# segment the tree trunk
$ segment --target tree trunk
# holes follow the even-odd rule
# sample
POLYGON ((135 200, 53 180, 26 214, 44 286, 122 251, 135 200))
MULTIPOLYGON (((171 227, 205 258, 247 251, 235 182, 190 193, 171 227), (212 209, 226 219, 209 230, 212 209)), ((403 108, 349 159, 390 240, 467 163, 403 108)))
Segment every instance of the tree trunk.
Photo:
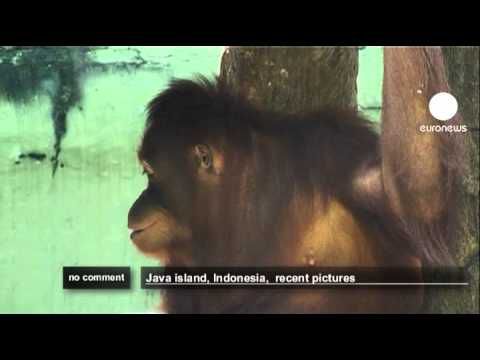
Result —
POLYGON ((455 254, 458 265, 464 266, 469 278, 470 286, 460 289, 444 289, 432 294, 428 311, 432 313, 479 313, 479 180, 478 176, 479 172, 479 135, 478 131, 479 125, 479 47, 445 47, 443 50, 448 78, 452 93, 457 99, 460 111, 467 126, 471 129, 466 135, 466 148, 468 161, 465 175, 462 180, 460 201, 461 207, 460 217, 461 221, 461 226, 458 236, 458 243, 455 249, 455 254))
POLYGON ((253 102, 266 108, 286 113, 298 113, 318 109, 319 107, 331 105, 345 107, 355 107, 357 92, 356 83, 358 71, 358 49, 353 47, 228 47, 223 54, 220 75, 232 88, 248 98, 253 102))

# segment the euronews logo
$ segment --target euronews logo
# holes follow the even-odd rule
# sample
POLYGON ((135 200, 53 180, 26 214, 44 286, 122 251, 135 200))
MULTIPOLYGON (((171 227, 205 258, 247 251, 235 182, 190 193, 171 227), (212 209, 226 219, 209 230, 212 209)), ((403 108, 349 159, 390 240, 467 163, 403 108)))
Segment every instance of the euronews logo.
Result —
MULTIPOLYGON (((436 119, 443 122, 446 122, 452 119, 458 112, 458 103, 456 99, 452 94, 445 92, 441 92, 433 95, 429 102, 429 110, 431 115, 436 119)), ((429 133, 433 132, 440 133, 448 132, 453 133, 464 133, 468 131, 468 129, 466 125, 459 124, 455 125, 442 124, 434 125, 431 124, 427 125, 424 124, 419 127, 420 132, 429 133)))

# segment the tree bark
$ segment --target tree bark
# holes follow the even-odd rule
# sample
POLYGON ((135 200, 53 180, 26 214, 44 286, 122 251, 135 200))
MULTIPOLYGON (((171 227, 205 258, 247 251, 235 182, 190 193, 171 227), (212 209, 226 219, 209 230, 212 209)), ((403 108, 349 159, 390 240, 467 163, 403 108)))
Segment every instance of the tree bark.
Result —
POLYGON ((478 131, 479 125, 479 47, 444 47, 443 51, 448 78, 452 93, 456 98, 459 104, 459 109, 467 126, 471 129, 466 135, 466 145, 467 157, 466 172, 462 180, 460 192, 460 213, 461 225, 458 236, 458 241, 454 250, 457 264, 464 267, 469 278, 470 286, 460 289, 444 289, 432 294, 428 312, 433 313, 479 313, 479 152, 479 135, 478 131))
POLYGON ((220 77, 228 82, 231 88, 239 92, 253 102, 265 108, 286 113, 296 113, 314 110, 320 107, 331 105, 345 107, 355 107, 357 92, 356 83, 358 71, 358 50, 354 47, 230 47, 225 50, 222 59, 220 77))

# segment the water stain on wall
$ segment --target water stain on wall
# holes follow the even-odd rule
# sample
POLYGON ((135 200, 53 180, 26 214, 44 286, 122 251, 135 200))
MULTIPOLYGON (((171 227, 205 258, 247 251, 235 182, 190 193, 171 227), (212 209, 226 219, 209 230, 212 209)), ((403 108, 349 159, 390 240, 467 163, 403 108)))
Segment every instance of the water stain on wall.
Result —
MULTIPOLYGON (((108 47, 87 47, 77 46, 73 47, 53 46, 0 46, 0 96, 10 102, 17 104, 27 104, 40 95, 47 95, 51 103, 51 116, 54 139, 53 150, 50 160, 52 164, 52 176, 54 176, 59 166, 64 167, 59 159, 61 151, 62 141, 68 132, 68 113, 75 107, 82 111, 83 80, 87 73, 114 71, 132 71, 147 65, 148 61, 141 57, 140 52, 133 49, 134 53, 128 60, 110 62, 112 63, 97 62, 92 54, 108 47)), ((30 156, 29 153, 38 153, 33 149, 28 153, 20 157, 14 162, 18 164, 24 159, 32 159, 38 161, 38 156, 30 156)))

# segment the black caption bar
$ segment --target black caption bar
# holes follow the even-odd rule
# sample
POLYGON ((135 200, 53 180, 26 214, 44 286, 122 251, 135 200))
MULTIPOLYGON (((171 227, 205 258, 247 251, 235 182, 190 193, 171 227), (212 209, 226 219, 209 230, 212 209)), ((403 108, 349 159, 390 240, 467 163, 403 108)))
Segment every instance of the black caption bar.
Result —
POLYGON ((145 289, 160 288, 187 288, 191 289, 208 288, 269 288, 273 287, 280 288, 317 288, 324 287, 381 286, 385 287, 398 286, 464 286, 469 285, 462 268, 445 268, 423 269, 420 273, 417 269, 407 268, 325 268, 313 267, 293 268, 289 267, 279 268, 199 268, 177 267, 141 267, 141 287, 145 289))
POLYGON ((130 267, 63 267, 63 289, 130 289, 130 267))

